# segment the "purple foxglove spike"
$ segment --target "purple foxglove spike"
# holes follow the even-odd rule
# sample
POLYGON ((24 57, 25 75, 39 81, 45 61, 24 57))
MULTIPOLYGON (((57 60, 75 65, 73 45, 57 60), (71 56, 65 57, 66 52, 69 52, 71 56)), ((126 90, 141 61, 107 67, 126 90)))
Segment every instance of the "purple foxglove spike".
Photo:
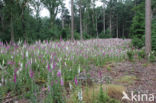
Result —
POLYGON ((9 66, 10 65, 14 65, 14 62, 12 61, 8 61, 9 66))
POLYGON ((15 72, 14 75, 14 81, 13 79, 14 83, 16 83, 16 78, 17 76, 15 72))
POLYGON ((98 73, 100 78, 102 79, 102 71, 100 69, 99 73, 98 73))
POLYGON ((56 56, 56 53, 54 53, 53 56, 56 56))
POLYGON ((31 79, 32 77, 33 79, 34 73, 34 72, 30 69, 29 74, 31 79))
POLYGON ((18 70, 17 67, 14 71, 15 74, 18 70))
POLYGON ((53 86, 53 81, 51 81, 51 86, 53 86))
POLYGON ((27 69, 28 65, 29 64, 25 64, 25 68, 27 69))
POLYGON ((64 84, 64 82, 62 78, 61 79, 61 86, 65 85, 64 84))
POLYGON ((48 85, 48 90, 50 93, 50 87, 48 85))
POLYGON ((51 62, 52 64, 53 60, 51 56, 50 62, 51 62))
POLYGON ((77 84, 78 86, 78 81, 76 77, 75 77, 74 81, 76 86, 77 84))
POLYGON ((53 69, 55 69, 56 65, 55 61, 54 63, 53 61, 53 69))
POLYGON ((105 56, 105 52, 104 51, 103 56, 105 56))
POLYGON ((48 63, 48 71, 51 72, 50 65, 48 63))
POLYGON ((61 77, 61 73, 60 69, 57 73, 57 76, 60 77, 61 77))
POLYGON ((18 69, 15 69, 14 72, 14 81, 13 79, 14 83, 16 83, 17 74, 16 74, 18 69))

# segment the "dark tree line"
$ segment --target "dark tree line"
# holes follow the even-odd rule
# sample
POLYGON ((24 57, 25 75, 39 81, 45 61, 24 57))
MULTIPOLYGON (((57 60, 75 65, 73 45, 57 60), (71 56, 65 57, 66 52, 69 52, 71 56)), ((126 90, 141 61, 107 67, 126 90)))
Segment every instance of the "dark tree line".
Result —
MULTIPOLYGON (((70 11, 65 7, 64 0, 0 0, 0 40, 9 42, 12 41, 12 42, 20 40, 31 42, 38 40, 47 40, 51 39, 54 40, 62 38, 65 39, 77 39, 100 38, 108 38, 112 37, 117 38, 129 38, 129 37, 133 38, 133 42, 140 48, 140 47, 144 46, 145 22, 145 0, 101 0, 103 6, 96 7, 96 0, 71 0, 70 5, 71 3, 71 11, 70 11), (43 8, 47 8, 50 14, 50 17, 40 17, 39 13, 43 8), (61 14, 61 16, 57 18, 57 14, 61 14), (72 16, 68 13, 71 12, 72 16), (139 40, 141 42, 136 42, 139 40)), ((155 4, 155 0, 152 0, 152 16, 153 20, 152 25, 155 25, 155 11, 156 13, 155 4)), ((155 32, 152 28, 152 37, 154 37, 155 32)))

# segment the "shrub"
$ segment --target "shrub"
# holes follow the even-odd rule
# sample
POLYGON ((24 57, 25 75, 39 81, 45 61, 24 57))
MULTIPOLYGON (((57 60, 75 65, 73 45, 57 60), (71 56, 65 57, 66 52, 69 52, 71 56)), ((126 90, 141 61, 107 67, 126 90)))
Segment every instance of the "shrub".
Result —
POLYGON ((152 50, 156 51, 156 19, 153 19, 152 24, 152 50))
POLYGON ((84 32, 83 35, 83 39, 90 39, 91 37, 89 34, 84 32))
POLYGON ((152 50, 156 51, 156 34, 153 34, 152 39, 152 50))
POLYGON ((110 31, 108 30, 107 29, 105 33, 103 32, 99 34, 99 38, 112 38, 112 35, 110 35, 110 31))
POLYGON ((68 30, 64 29, 61 31, 61 35, 63 39, 67 39, 67 31, 68 30))
POLYGON ((133 61, 134 57, 134 52, 132 51, 127 51, 128 60, 133 61))
POLYGON ((76 40, 80 40, 80 33, 76 32, 74 34, 74 39, 76 40))
POLYGON ((149 61, 152 62, 156 62, 156 56, 154 54, 156 53, 152 52, 151 52, 149 56, 149 61))
POLYGON ((138 51, 138 58, 140 59, 144 59, 146 55, 144 50, 140 50, 142 51, 138 51))
POLYGON ((139 49, 143 47, 144 45, 144 37, 138 38, 140 37, 134 36, 132 40, 132 42, 133 46, 139 49))
MULTIPOLYGON (((144 46, 145 46, 145 36, 144 29, 145 31, 144 26, 146 24, 142 23, 140 27, 140 23, 138 23, 137 23, 139 19, 139 22, 142 21, 143 23, 144 19, 144 15, 142 16, 137 16, 133 18, 133 23, 131 28, 132 36, 133 34, 132 42, 133 46, 140 49, 141 48, 144 46)), ((156 18, 153 18, 152 23, 152 50, 156 51, 156 18)))

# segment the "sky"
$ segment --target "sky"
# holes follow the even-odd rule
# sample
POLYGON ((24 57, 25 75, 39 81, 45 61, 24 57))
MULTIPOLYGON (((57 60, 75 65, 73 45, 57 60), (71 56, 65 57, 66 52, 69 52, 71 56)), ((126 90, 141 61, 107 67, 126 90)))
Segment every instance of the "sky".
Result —
MULTIPOLYGON (((43 17, 47 17, 45 16, 49 17, 50 16, 49 11, 45 8, 43 8, 40 12, 40 16, 43 17)), ((68 8, 68 9, 70 13, 70 0, 65 0, 65 3, 64 1, 66 8, 68 8)), ((97 1, 96 4, 96 6, 101 6, 103 4, 99 1, 97 1)), ((57 17, 60 17, 60 14, 58 14, 57 17)))

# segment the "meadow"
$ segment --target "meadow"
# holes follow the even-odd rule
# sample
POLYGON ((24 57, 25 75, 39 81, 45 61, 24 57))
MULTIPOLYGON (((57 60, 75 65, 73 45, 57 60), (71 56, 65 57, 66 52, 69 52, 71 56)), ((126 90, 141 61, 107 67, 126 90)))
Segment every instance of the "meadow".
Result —
MULTIPOLYGON (((37 103, 72 103, 92 103, 88 101, 92 101, 94 103, 120 103, 120 101, 110 97, 102 90, 106 87, 103 85, 110 84, 108 79, 106 82, 100 82, 105 75, 103 75, 102 70, 98 67, 103 68, 106 66, 105 73, 111 71, 112 66, 107 64, 122 62, 128 59, 127 52, 132 51, 131 44, 131 39, 91 39, 91 40, 69 41, 62 41, 64 40, 56 41, 42 41, 44 42, 39 41, 33 44, 27 44, 26 42, 22 43, 20 40, 17 45, 4 44, 0 41, 0 101, 5 103, 13 101, 23 102, 30 103, 28 102, 37 103), (99 78, 99 82, 93 79, 92 78, 94 74, 98 74, 94 78, 99 78), (91 70, 96 68, 97 73, 91 70), (88 100, 86 99, 88 95, 88 100)), ((108 87, 117 88, 122 91, 124 87, 112 85, 108 87)), ((126 77, 122 79, 128 78, 129 82, 129 78, 136 79, 135 77, 126 77)))

